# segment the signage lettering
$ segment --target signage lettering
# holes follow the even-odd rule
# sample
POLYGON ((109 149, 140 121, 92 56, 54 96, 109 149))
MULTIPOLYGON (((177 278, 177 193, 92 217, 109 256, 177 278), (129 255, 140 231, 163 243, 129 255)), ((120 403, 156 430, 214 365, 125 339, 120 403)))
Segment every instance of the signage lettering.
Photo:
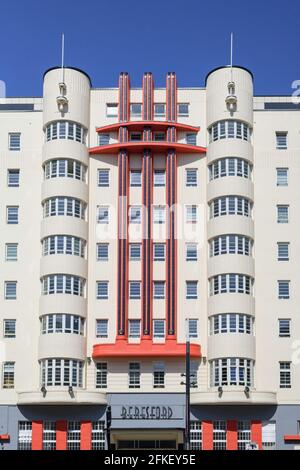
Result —
POLYGON ((122 406, 121 413, 121 419, 148 420, 170 420, 173 415, 173 411, 171 407, 167 406, 122 406))

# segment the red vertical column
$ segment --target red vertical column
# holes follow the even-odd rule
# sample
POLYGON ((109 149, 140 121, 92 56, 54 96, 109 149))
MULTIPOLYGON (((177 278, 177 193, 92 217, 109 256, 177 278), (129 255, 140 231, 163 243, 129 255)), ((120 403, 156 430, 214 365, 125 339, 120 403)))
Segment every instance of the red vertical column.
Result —
POLYGON ((143 78, 143 120, 146 121, 150 120, 149 121, 153 120, 154 102, 153 95, 154 97, 154 83, 152 73, 148 72, 145 72, 143 78))
POLYGON ((56 422, 56 450, 66 450, 67 448, 67 421, 63 420, 56 422))
MULTIPOLYGON (((118 157, 118 256, 117 279, 118 292, 117 293, 117 334, 118 339, 127 339, 128 297, 128 209, 129 183, 128 179, 129 175, 129 158, 126 150, 120 150, 118 157)), ((122 72, 119 78, 119 122, 127 122, 130 118, 130 81, 128 73, 122 72)), ((126 127, 120 127, 119 136, 119 142, 128 142, 128 131, 126 127)))
POLYGON ((127 339, 128 299, 128 194, 128 189, 129 183, 128 178, 129 172, 128 165, 129 167, 128 156, 126 150, 121 150, 118 157, 118 256, 117 279, 118 290, 117 295, 117 325, 118 339, 127 339))
POLYGON ((84 421, 82 422, 81 423, 81 431, 80 446, 80 450, 91 450, 92 427, 92 423, 89 421, 84 421))
POLYGON ((205 450, 213 450, 213 425, 212 421, 202 421, 202 449, 205 450))
POLYGON ((166 166, 166 179, 167 183, 166 188, 167 192, 166 196, 167 206, 167 227, 166 254, 167 258, 166 267, 166 302, 167 334, 169 339, 175 339, 176 335, 177 300, 177 252, 176 229, 176 216, 177 182, 177 160, 175 151, 170 149, 168 152, 166 166))
POLYGON ((32 421, 32 450, 42 450, 43 448, 43 422, 41 421, 32 421))
POLYGON ((261 421, 251 421, 251 441, 257 443, 260 450, 262 450, 262 425, 261 421))
POLYGON ((143 221, 142 258, 142 329, 143 339, 150 339, 152 328, 152 262, 153 258, 152 251, 152 158, 150 150, 144 150, 142 172, 142 177, 143 221))
POLYGON ((227 423, 227 440, 226 449, 229 450, 237 450, 238 446, 237 427, 237 421, 235 420, 228 420, 227 423))

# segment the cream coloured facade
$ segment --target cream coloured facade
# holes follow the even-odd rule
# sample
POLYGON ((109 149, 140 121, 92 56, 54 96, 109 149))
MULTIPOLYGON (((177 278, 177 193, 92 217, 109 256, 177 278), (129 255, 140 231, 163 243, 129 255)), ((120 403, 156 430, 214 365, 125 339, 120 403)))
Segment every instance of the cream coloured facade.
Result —
POLYGON ((191 449, 244 449, 251 442, 264 449, 290 449, 299 441, 300 405, 300 384, 297 359, 297 340, 300 329, 298 288, 300 251, 297 216, 300 136, 298 126, 299 107, 290 97, 253 96, 253 76, 245 67, 222 67, 209 73, 204 87, 178 88, 175 73, 167 74, 166 88, 155 88, 151 73, 144 74, 141 88, 131 88, 128 74, 121 73, 117 88, 93 88, 89 76, 76 68, 54 68, 45 72, 43 98, 0 98, 0 225, 1 274, 0 285, 0 351, 1 373, 0 400, 0 443, 4 449, 103 449, 110 445, 119 448, 181 448, 184 438, 184 407, 185 337, 189 330, 193 379, 191 391, 191 449))

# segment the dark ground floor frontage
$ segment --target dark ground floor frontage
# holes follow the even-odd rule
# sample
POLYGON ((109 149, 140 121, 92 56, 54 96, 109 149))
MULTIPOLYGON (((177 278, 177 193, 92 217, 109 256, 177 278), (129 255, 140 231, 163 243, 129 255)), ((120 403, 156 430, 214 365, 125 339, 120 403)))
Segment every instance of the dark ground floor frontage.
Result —
MULTIPOLYGON (((66 450, 104 450, 108 448, 121 450, 152 449, 178 450, 183 449, 185 422, 185 398, 184 394, 155 393, 151 394, 141 393, 124 394, 107 394, 107 405, 24 405, 20 406, 0 405, 0 448, 10 450, 66 450)), ((227 405, 191 405, 191 416, 190 441, 192 450, 226 450, 247 449, 250 443, 255 443, 261 450, 283 450, 300 449, 300 405, 245 405, 241 406, 227 405)))

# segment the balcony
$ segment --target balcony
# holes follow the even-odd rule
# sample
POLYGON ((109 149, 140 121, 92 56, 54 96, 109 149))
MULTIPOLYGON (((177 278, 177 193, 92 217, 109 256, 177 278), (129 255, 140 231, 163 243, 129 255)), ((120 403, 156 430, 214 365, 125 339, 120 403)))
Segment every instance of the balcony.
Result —
MULTIPOLYGON (((114 344, 96 344, 93 348, 93 359, 112 358, 143 358, 147 357, 156 358, 161 357, 180 358, 178 357, 184 358, 186 354, 186 347, 185 343, 177 343, 175 339, 166 339, 165 343, 154 343, 149 339, 142 339, 140 343, 128 343, 126 339, 118 339, 114 344)), ((192 344, 190 346, 190 353, 192 358, 201 358, 201 350, 200 345, 192 344)))
POLYGON ((97 133, 102 133, 117 132, 122 127, 126 127, 130 131, 142 131, 145 127, 150 128, 154 131, 166 131, 170 127, 175 127, 178 131, 187 132, 191 132, 198 133, 201 127, 188 125, 183 123, 164 121, 128 121, 126 122, 119 122, 105 126, 100 127, 95 129, 97 133))
POLYGON ((159 141, 141 141, 130 141, 121 143, 117 143, 94 147, 89 149, 89 155, 106 154, 116 154, 122 149, 124 149, 134 153, 139 153, 145 149, 149 149, 155 152, 166 153, 170 149, 174 149, 177 153, 186 154, 205 154, 207 149, 203 147, 175 142, 159 141))

